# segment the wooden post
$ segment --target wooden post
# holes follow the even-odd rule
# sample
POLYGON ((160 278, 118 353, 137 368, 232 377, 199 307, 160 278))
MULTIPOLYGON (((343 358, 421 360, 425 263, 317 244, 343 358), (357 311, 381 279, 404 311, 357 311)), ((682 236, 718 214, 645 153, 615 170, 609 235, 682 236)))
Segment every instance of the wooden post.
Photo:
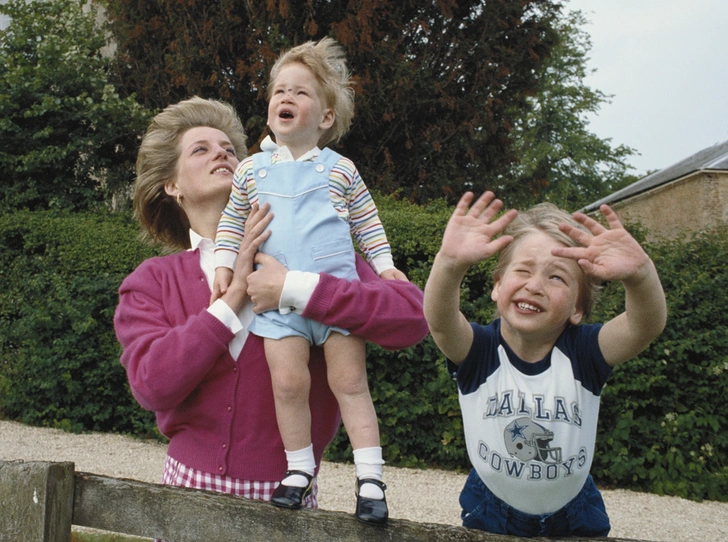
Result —
POLYGON ((69 462, 62 463, 7 461, 0 460, 0 542, 69 542, 73 509, 74 475, 74 464, 69 462))

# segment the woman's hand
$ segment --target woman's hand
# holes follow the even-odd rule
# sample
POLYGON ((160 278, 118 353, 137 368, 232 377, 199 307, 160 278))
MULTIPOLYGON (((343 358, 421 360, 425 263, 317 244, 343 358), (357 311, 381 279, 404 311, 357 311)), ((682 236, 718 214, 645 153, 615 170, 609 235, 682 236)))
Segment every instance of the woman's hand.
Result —
POLYGON ((253 303, 255 312, 259 313, 278 309, 281 296, 288 269, 272 256, 262 253, 258 253, 255 257, 255 264, 259 265, 256 270, 249 274, 247 279, 248 287, 248 295, 253 303))
POLYGON ((269 212, 270 207, 267 203, 260 207, 256 203, 252 206, 245 224, 245 234, 241 243, 232 279, 228 288, 221 298, 236 312, 241 309, 247 296, 248 278, 254 270, 254 261, 259 248, 271 234, 267 228, 274 215, 269 212))

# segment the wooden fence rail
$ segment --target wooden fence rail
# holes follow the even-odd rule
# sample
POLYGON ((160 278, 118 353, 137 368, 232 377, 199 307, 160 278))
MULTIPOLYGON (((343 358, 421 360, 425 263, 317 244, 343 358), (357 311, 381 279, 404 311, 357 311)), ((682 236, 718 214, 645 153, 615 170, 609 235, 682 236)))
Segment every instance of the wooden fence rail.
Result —
MULTIPOLYGON (((470 541, 513 542, 526 540, 517 537, 498 535, 447 525, 418 523, 406 520, 391 519, 386 527, 369 526, 356 521, 352 515, 341 512, 314 510, 287 511, 276 508, 267 503, 222 494, 113 478, 74 471, 74 463, 0 461, 0 542, 69 542, 72 525, 150 538, 160 538, 182 542, 236 542, 240 541, 287 542, 353 541, 451 542, 470 541)), ((610 538, 614 542, 629 542, 625 539, 610 538)))

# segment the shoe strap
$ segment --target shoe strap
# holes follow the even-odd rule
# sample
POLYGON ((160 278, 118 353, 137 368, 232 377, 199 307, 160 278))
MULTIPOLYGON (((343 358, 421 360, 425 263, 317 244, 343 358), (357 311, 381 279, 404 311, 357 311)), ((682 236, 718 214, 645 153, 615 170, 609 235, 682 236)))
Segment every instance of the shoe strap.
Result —
POLYGON ((313 479, 313 475, 310 474, 304 471, 298 470, 286 470, 284 478, 286 478, 292 475, 299 475, 305 477, 309 482, 313 479))
POLYGON ((385 483, 379 480, 368 478, 364 479, 357 479, 357 489, 358 491, 362 485, 369 483, 378 486, 384 492, 387 488, 385 483))

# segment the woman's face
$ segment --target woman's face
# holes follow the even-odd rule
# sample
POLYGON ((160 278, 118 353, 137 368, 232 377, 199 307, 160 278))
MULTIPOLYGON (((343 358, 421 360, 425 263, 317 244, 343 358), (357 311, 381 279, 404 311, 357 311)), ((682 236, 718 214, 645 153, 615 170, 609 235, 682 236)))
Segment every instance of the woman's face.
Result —
POLYGON ((234 147, 225 133, 217 129, 209 127, 194 127, 183 134, 179 146, 179 155, 176 179, 166 187, 167 193, 173 197, 180 197, 183 207, 189 212, 194 207, 209 204, 225 205, 231 190, 233 174, 239 161, 235 154, 234 147))

